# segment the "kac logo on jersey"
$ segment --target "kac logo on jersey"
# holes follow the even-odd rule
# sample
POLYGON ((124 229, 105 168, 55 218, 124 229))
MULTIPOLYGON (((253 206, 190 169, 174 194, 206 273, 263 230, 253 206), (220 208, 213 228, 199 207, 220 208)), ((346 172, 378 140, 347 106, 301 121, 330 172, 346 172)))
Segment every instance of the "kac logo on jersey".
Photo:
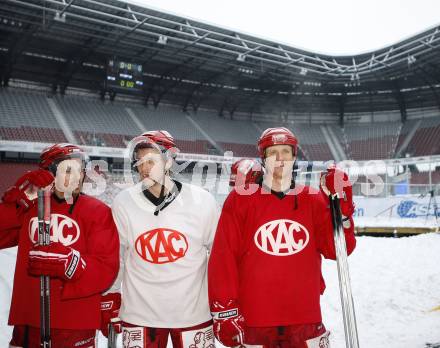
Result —
POLYGON ((183 234, 175 230, 170 229, 158 228, 144 233, 138 237, 135 243, 135 248, 140 257, 146 261, 156 264, 161 264, 173 262, 185 256, 188 246, 186 238, 183 234))
MULTIPOLYGON (((80 229, 76 221, 64 215, 60 214, 51 214, 50 227, 50 242, 58 242, 66 246, 69 246, 77 242, 80 236, 80 229)), ((33 217, 29 222, 29 236, 32 243, 38 243, 38 217, 33 217)))
POLYGON ((307 245, 309 241, 309 231, 302 225, 295 221, 284 219, 279 219, 268 222, 259 227, 254 236, 254 241, 257 247, 262 251, 268 254, 276 256, 286 256, 295 254, 301 252, 307 245))

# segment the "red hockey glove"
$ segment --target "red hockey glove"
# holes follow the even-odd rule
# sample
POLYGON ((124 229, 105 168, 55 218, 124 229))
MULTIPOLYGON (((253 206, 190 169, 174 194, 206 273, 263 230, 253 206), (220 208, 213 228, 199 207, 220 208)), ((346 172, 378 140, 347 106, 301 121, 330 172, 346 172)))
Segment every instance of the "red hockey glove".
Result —
POLYGON ((354 204, 352 198, 352 185, 347 174, 343 171, 339 169, 334 165, 328 166, 327 172, 321 174, 321 189, 327 197, 330 193, 333 196, 337 194, 339 198, 342 216, 349 217, 354 213, 354 204))
POLYGON ((121 293, 109 293, 105 295, 102 295, 101 300, 101 331, 104 336, 108 337, 110 323, 114 328, 116 333, 122 333, 122 328, 121 321, 118 317, 121 304, 121 293))
POLYGON ((235 300, 229 300, 225 306, 216 301, 211 306, 211 313, 213 317, 214 323, 213 327, 215 336, 224 346, 231 347, 242 345, 244 342, 244 318, 239 312, 237 304, 235 300))
POLYGON ((86 265, 85 261, 81 257, 80 252, 72 248, 64 246, 60 243, 53 243, 43 246, 39 245, 35 245, 29 252, 29 262, 28 273, 35 276, 46 275, 52 277, 57 277, 66 280, 75 280, 79 278, 85 269, 86 265))
POLYGON ((54 177, 49 171, 41 169, 37 169, 39 170, 30 171, 25 174, 18 179, 16 183, 5 192, 2 198, 3 202, 8 203, 15 203, 19 208, 19 213, 22 213, 28 210, 34 204, 36 196, 36 192, 31 192, 36 188, 43 188, 53 183, 54 177))

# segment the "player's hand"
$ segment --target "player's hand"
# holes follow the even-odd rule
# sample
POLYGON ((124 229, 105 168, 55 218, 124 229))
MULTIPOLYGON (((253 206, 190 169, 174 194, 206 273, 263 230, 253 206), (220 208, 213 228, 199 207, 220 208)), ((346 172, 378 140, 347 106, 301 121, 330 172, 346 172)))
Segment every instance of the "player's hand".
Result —
POLYGON ((118 317, 121 304, 121 293, 109 293, 101 296, 101 331, 104 336, 108 337, 109 330, 109 326, 112 324, 116 333, 122 333, 122 328, 121 321, 118 317))
POLYGON ((13 203, 17 204, 20 213, 26 212, 29 208, 33 206, 36 198, 37 198, 37 190, 53 184, 54 176, 48 170, 38 169, 38 170, 30 171, 26 173, 18 179, 16 183, 5 192, 2 198, 3 202, 8 203, 13 203))
POLYGON ((328 167, 327 171, 321 174, 320 183, 321 190, 328 196, 330 195, 335 196, 335 195, 339 198, 342 216, 349 217, 354 213, 354 206, 352 196, 352 185, 347 174, 343 171, 339 169, 334 165, 328 167))
POLYGON ((85 270, 86 264, 81 256, 80 252, 72 248, 64 246, 60 243, 51 243, 48 245, 36 245, 30 250, 29 254, 28 273, 35 276, 39 276, 44 275, 58 278, 69 281, 78 279, 85 270))
POLYGON ((215 300, 211 306, 211 313, 213 317, 214 324, 213 327, 215 336, 219 342, 228 347, 234 347, 242 345, 244 342, 244 325, 245 327, 244 317, 239 312, 237 304, 235 300, 229 300, 226 304, 222 304, 216 301, 215 300))

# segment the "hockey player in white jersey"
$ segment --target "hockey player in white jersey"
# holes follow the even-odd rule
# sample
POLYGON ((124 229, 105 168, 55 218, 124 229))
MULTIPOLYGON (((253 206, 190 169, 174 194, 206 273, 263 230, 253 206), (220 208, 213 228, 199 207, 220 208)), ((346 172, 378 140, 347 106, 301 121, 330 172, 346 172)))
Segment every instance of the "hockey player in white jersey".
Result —
MULTIPOLYGON (((134 139, 132 160, 134 170, 139 174, 140 182, 118 194, 112 206, 113 215, 119 232, 122 250, 122 304, 118 315, 121 320, 123 344, 124 348, 142 347, 165 348, 170 335, 174 348, 214 348, 214 340, 207 288, 207 261, 217 224, 219 213, 215 199, 210 193, 199 187, 179 182, 170 178, 170 170, 178 150, 172 136, 166 131, 148 131, 134 139)), ((118 295, 108 294, 107 300, 117 299, 118 295)), ((117 314, 117 307, 109 313, 117 314)))

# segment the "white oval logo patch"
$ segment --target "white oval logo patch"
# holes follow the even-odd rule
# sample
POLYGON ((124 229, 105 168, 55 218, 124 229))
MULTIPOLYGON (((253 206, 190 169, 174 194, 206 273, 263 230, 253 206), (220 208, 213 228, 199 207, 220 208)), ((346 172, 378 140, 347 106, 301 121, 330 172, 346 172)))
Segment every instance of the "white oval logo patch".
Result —
POLYGON ((183 257, 184 257, 188 249, 188 243, 184 234, 178 231, 170 229, 158 228, 153 230, 145 232, 138 237, 135 243, 136 250, 140 257, 146 261, 156 264, 170 263, 174 262, 183 257))
POLYGON ((286 256, 298 253, 306 247, 309 241, 309 231, 302 225, 295 221, 284 219, 279 219, 268 222, 259 227, 254 236, 254 241, 257 247, 262 251, 268 254, 276 256, 286 256))
MULTIPOLYGON (((79 239, 80 235, 80 229, 76 221, 64 215, 58 214, 51 214, 50 229, 50 242, 58 242, 66 246, 69 246, 75 243, 79 239)), ((29 222, 29 236, 32 243, 38 243, 38 217, 33 217, 29 222)))

